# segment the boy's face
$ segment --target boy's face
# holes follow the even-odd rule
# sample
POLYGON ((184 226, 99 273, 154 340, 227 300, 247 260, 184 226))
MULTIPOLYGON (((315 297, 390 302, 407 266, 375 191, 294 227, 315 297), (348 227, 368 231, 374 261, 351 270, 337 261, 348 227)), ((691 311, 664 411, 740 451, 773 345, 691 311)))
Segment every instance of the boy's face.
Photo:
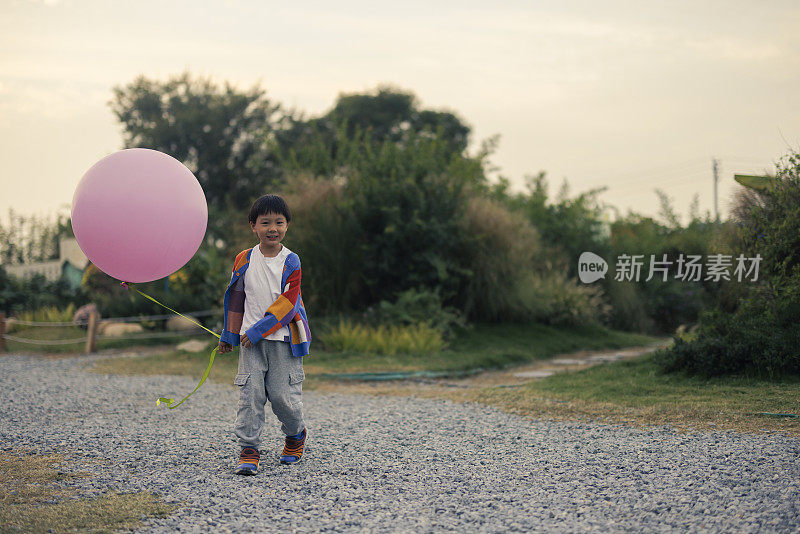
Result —
POLYGON ((284 237, 289 225, 284 215, 273 213, 259 215, 255 223, 250 223, 252 230, 258 237, 262 245, 266 247, 277 246, 284 237))

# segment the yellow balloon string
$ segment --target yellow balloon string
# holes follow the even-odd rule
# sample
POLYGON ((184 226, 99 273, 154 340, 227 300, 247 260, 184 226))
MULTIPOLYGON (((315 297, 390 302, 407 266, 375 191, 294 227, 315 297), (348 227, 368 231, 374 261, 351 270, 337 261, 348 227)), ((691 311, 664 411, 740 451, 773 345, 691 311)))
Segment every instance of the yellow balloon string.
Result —
MULTIPOLYGON (((156 405, 159 406, 163 403, 170 409, 174 409, 181 404, 193 394, 197 391, 207 378, 212 367, 215 357, 218 352, 218 347, 211 352, 210 360, 206 369, 199 383, 193 391, 179 402, 175 403, 174 399, 170 398, 161 397, 157 399, 156 405)), ((149 300, 180 316, 199 326, 216 337, 221 338, 219 334, 203 326, 199 323, 191 318, 186 316, 167 306, 150 296, 131 286, 130 283, 122 282, 123 287, 132 289, 149 300)))
POLYGON ((187 399, 195 392, 196 392, 205 381, 209 374, 214 361, 214 359, 219 349, 215 347, 211 353, 210 361, 199 383, 193 391, 176 404, 174 404, 174 399, 161 397, 156 402, 157 406, 161 405, 162 403, 166 404, 168 408, 173 409, 177 407, 187 399))

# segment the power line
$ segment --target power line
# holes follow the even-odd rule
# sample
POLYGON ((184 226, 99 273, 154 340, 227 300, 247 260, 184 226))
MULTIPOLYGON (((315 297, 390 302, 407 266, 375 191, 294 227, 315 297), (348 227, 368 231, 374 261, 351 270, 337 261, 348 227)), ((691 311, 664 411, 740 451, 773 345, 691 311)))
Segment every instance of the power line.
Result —
POLYGON ((592 180, 592 182, 608 182, 613 181, 620 183, 618 180, 623 179, 623 183, 634 183, 639 180, 643 179, 660 177, 666 174, 672 175, 677 172, 685 171, 704 163, 702 160, 696 159, 665 167, 653 169, 645 171, 616 174, 612 177, 608 177, 600 180, 592 180))
POLYGON ((639 183, 634 186, 623 184, 609 186, 608 192, 612 193, 617 190, 622 188, 626 189, 621 194, 625 196, 657 188, 673 186, 692 183, 696 185, 697 181, 696 176, 706 174, 706 169, 685 175, 675 177, 671 179, 652 181, 644 183, 639 183))

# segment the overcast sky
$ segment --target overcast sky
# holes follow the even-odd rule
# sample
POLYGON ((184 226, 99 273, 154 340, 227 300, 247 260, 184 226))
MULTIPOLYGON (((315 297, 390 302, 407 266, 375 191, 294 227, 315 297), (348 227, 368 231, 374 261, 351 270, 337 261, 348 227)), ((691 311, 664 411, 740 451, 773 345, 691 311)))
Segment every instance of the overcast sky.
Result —
POLYGON ((720 160, 719 211, 726 217, 735 172, 758 173, 774 170, 773 163, 800 143, 800 1, 642 2, 504 2, 500 8, 482 2, 314 2, 222 1, 0 0, 0 220, 6 221, 9 207, 21 213, 51 213, 69 204, 81 175, 100 158, 122 148, 122 133, 108 106, 113 86, 127 84, 140 74, 162 80, 186 70, 246 89, 259 82, 273 100, 311 115, 329 110, 340 92, 366 91, 386 82, 414 92, 423 107, 455 111, 473 130, 474 143, 498 133, 501 141, 492 161, 519 189, 528 174, 546 171, 554 194, 565 177, 573 194, 603 185, 610 187, 600 198, 618 208, 655 216, 659 206, 654 187, 666 189, 680 214, 686 214, 693 195, 699 193, 701 211, 713 211, 712 157, 720 160))

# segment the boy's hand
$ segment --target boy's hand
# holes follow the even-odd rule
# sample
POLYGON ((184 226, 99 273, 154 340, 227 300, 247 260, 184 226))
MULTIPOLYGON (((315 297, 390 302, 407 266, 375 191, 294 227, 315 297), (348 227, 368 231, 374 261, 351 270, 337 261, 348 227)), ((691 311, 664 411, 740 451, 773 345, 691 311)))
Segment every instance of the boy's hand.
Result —
POLYGON ((220 354, 226 353, 232 351, 232 345, 228 343, 220 341, 219 343, 218 350, 220 354))
POLYGON ((241 345, 247 348, 251 348, 252 344, 246 334, 242 334, 240 337, 240 341, 241 345))

